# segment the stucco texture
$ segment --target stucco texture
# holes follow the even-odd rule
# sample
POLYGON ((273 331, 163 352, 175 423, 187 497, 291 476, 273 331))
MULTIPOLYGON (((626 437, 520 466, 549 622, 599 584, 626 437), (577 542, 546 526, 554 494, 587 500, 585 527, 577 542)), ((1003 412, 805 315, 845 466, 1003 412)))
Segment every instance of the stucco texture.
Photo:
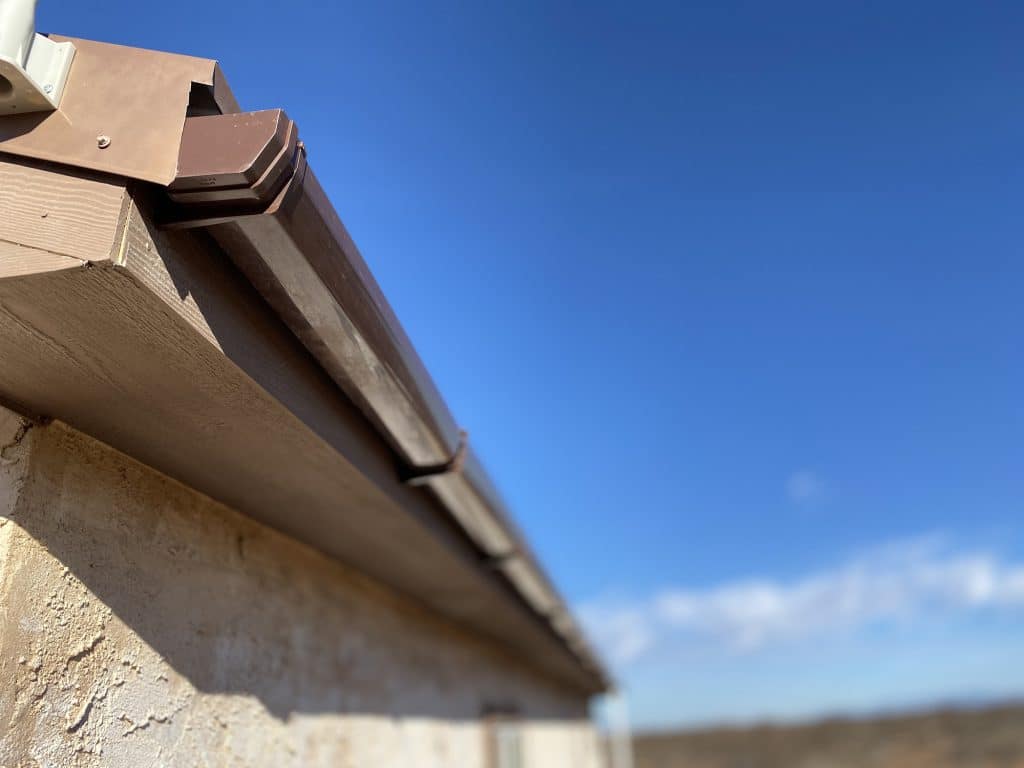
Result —
POLYGON ((498 647, 429 614, 416 605, 335 562, 59 423, 32 426, 0 407, 0 766, 366 766, 459 766, 488 768, 485 712, 517 710, 522 721, 523 768, 598 766, 597 746, 583 697, 555 686, 498 647))

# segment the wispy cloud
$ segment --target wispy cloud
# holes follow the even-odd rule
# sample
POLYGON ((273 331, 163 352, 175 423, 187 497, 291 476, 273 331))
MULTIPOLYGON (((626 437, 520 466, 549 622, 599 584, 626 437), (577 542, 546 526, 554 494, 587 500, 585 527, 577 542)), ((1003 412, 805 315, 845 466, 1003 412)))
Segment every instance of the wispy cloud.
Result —
POLYGON ((604 597, 582 604, 579 614, 612 663, 627 664, 660 647, 709 641, 738 653, 754 651, 768 645, 833 632, 849 632, 873 623, 907 619, 926 610, 970 611, 1003 606, 1024 606, 1024 563, 1009 563, 988 552, 958 552, 931 538, 887 545, 853 558, 837 568, 814 573, 790 582, 754 578, 697 590, 670 587, 641 598, 604 597))
POLYGON ((793 472, 787 479, 786 489, 789 499, 795 503, 802 504, 814 501, 822 497, 825 490, 825 484, 819 475, 807 469, 802 469, 793 472))

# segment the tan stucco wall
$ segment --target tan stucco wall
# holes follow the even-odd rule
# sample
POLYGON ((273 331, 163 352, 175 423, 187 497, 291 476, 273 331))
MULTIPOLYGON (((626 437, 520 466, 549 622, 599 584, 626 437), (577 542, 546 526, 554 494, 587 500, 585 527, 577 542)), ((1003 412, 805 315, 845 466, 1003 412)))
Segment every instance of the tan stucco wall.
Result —
POLYGON ((0 766, 397 766, 486 766, 482 713, 488 707, 517 707, 524 717, 524 768, 597 766, 597 749, 583 699, 548 682, 498 648, 443 621, 342 566, 60 424, 22 429, 20 419, 0 408, 0 766))

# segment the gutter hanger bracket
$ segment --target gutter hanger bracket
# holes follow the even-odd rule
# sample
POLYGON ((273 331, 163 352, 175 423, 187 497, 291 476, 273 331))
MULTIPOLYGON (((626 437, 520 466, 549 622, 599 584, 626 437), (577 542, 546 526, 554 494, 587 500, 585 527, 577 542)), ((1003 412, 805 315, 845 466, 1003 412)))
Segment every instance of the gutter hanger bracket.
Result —
POLYGON ((37 0, 0 0, 0 116, 49 111, 55 110, 59 107, 75 52, 75 46, 69 42, 55 42, 35 32, 35 11, 37 0))

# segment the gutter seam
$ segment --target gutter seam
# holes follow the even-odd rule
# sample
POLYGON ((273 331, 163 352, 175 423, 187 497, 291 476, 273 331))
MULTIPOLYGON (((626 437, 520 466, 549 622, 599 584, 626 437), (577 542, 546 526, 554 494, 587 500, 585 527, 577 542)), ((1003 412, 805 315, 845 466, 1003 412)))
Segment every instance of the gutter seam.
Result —
POLYGON ((439 464, 426 466, 419 466, 403 463, 400 469, 401 480, 408 485, 415 486, 423 486, 428 484, 430 480, 445 475, 461 473, 464 465, 468 449, 468 433, 464 430, 460 430, 460 437, 458 447, 450 460, 439 464))

